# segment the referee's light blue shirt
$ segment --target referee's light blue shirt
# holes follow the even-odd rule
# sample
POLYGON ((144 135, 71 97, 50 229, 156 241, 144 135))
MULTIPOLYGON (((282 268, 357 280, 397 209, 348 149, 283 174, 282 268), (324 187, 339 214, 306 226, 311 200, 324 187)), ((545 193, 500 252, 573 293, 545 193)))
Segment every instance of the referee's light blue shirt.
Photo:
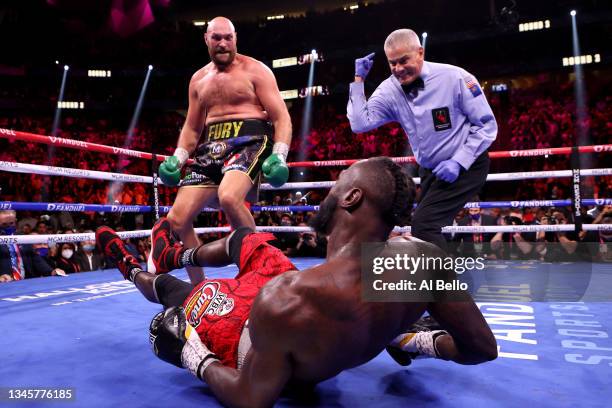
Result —
POLYGON ((424 84, 423 88, 406 93, 396 78, 392 75, 381 83, 368 100, 366 100, 363 82, 351 82, 347 114, 353 132, 358 133, 369 131, 386 123, 394 121, 399 122, 406 133, 417 161, 423 167, 433 169, 442 161, 452 159, 458 162, 463 168, 468 169, 479 155, 486 151, 496 138, 498 127, 492 111, 475 77, 460 67, 424 61, 420 77, 424 84))

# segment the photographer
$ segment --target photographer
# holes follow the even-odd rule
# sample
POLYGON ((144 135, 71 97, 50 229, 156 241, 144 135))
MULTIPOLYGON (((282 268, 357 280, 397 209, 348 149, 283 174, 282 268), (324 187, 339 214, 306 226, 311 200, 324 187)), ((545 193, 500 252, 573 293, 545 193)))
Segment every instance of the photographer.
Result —
MULTIPOLYGON (((553 231, 546 232, 542 231, 537 233, 536 238, 536 252, 541 256, 543 260, 560 262, 577 260, 578 238, 573 230, 569 232, 553 231)), ((543 216, 540 221, 540 225, 564 225, 569 223, 564 212, 559 210, 554 210, 550 216, 543 216)))
MULTIPOLYGON (((280 232, 275 234, 276 239, 270 242, 270 244, 281 250, 284 254, 289 255, 291 250, 295 247, 298 241, 298 234, 295 232, 280 232)), ((280 226, 289 227, 294 225, 292 214, 288 213, 282 213, 280 221, 280 226)))
MULTIPOLYGON (((491 240, 490 244, 492 254, 491 258, 504 259, 530 259, 535 247, 534 242, 536 239, 535 233, 526 233, 516 232, 506 233, 498 232, 491 240)), ((509 214, 500 218, 500 225, 524 225, 522 212, 512 210, 509 214)))
MULTIPOLYGON (((325 249, 327 244, 324 238, 320 239, 315 232, 308 231, 306 232, 299 233, 299 237, 296 246, 289 251, 289 255, 293 257, 325 257, 325 249)), ((299 227, 306 227, 307 223, 300 223, 299 227)))

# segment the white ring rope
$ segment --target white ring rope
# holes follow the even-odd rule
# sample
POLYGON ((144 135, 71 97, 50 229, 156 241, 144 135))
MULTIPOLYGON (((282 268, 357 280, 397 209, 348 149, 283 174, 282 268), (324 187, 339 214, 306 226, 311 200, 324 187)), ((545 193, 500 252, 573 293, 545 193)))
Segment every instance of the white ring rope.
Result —
MULTIPOLYGON (((493 233, 502 232, 506 233, 525 232, 563 232, 574 231, 576 225, 572 224, 560 224, 556 225, 521 225, 503 226, 499 225, 489 226, 447 226, 442 228, 442 233, 493 233)), ((79 233, 73 234, 21 235, 0 236, 0 244, 38 244, 45 243, 78 242, 90 240, 95 240, 95 233, 79 233)), ((277 232, 302 232, 313 231, 310 227, 275 226, 258 226, 256 231, 277 232)), ((134 231, 122 231, 117 233, 122 239, 148 237, 152 230, 136 230, 134 231)), ((585 231, 612 231, 612 224, 583 224, 581 228, 585 231)), ((204 228, 195 228, 196 233, 200 234, 207 233, 224 233, 230 231, 230 227, 208 227, 204 228)), ((396 227, 393 231, 402 232, 410 232, 410 227, 396 227)))
MULTIPOLYGON (((128 182, 152 183, 153 179, 149 176, 132 175, 79 169, 48 166, 2 161, 0 161, 0 170, 16 173, 22 173, 72 177, 77 178, 84 178, 102 180, 128 182)), ((554 171, 542 171, 488 174, 487 181, 508 181, 541 178, 563 178, 572 177, 572 170, 558 170, 554 171)), ((314 188, 331 188, 335 183, 335 181, 321 181, 317 182, 304 182, 286 183, 282 186, 277 188, 273 187, 268 184, 261 184, 261 190, 280 190, 314 188)), ((580 176, 603 176, 612 175, 612 168, 600 168, 598 169, 580 169, 580 176)), ((419 177, 413 179, 416 185, 420 183, 419 177)))

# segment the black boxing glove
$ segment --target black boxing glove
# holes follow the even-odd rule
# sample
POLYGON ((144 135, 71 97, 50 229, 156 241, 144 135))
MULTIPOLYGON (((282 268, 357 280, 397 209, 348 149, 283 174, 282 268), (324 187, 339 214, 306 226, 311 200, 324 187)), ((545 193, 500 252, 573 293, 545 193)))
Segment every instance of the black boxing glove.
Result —
POLYGON ((185 368, 198 378, 202 380, 205 369, 212 363, 219 360, 217 356, 213 353, 202 343, 196 330, 187 322, 185 313, 183 307, 172 307, 155 315, 150 325, 150 330, 149 339, 156 356, 162 360, 181 368, 185 368))

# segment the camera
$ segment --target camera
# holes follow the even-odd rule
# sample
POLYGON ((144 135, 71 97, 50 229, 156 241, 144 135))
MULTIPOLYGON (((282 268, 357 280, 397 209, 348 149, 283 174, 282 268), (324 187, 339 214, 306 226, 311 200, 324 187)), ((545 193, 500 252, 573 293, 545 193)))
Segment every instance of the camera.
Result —
POLYGON ((551 217, 546 217, 549 225, 554 225, 558 224, 558 221, 556 217, 555 217, 549 216, 551 217))
POLYGON ((504 220, 507 225, 522 225, 523 223, 521 219, 515 216, 506 216, 505 215, 504 220))
POLYGON ((314 239, 314 236, 310 234, 304 234, 303 238, 305 241, 309 241, 314 239))

